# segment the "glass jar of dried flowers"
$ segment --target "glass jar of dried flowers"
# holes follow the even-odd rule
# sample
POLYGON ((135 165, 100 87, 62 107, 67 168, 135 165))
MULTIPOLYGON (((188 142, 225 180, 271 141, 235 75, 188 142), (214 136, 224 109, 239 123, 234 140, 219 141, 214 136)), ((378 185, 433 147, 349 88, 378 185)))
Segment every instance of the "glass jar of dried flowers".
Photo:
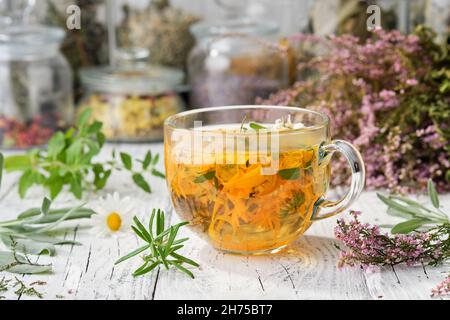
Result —
POLYGON ((166 117, 184 110, 184 103, 180 96, 181 83, 184 76, 183 72, 176 69, 154 65, 124 64, 115 67, 111 66, 86 68, 81 70, 81 80, 85 90, 85 94, 80 103, 80 112, 88 108, 92 108, 92 118, 103 123, 102 129, 108 141, 146 142, 162 140, 163 134, 163 123, 166 117))
POLYGON ((268 39, 277 32, 277 24, 265 21, 260 21, 244 18, 234 18, 218 24, 201 23, 194 25, 191 29, 197 40, 197 44, 191 52, 188 61, 188 80, 191 87, 191 106, 196 107, 205 107, 223 105, 235 105, 252 104, 257 97, 267 97, 274 92, 289 85, 291 73, 288 44, 272 42, 268 39))
POLYGON ((2 28, 0 34, 0 148, 25 148, 45 144, 55 131, 66 128, 73 117, 72 86, 71 71, 69 65, 59 49, 64 33, 62 29, 37 25, 23 25, 15 24, 2 28))

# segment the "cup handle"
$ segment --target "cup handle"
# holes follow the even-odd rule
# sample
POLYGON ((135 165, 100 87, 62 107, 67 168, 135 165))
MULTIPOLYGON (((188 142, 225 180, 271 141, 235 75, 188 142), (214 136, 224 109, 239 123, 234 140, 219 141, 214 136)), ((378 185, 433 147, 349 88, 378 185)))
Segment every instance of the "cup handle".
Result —
POLYGON ((337 214, 348 208, 359 196, 363 189, 365 181, 365 168, 363 160, 358 150, 350 143, 342 140, 334 140, 330 143, 321 147, 322 151, 325 152, 325 156, 329 156, 331 157, 334 152, 341 152, 347 160, 352 170, 352 178, 350 188, 346 195, 341 199, 337 201, 329 201, 322 197, 317 200, 314 205, 311 221, 321 220, 337 214))

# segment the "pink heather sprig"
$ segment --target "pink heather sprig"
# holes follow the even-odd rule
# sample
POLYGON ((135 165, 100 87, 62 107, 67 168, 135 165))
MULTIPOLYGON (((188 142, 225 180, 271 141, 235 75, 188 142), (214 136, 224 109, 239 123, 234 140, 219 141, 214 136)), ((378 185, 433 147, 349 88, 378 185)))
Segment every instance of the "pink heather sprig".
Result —
MULTIPOLYGON (((441 55, 433 41, 431 33, 423 29, 414 34, 406 35, 396 31, 375 30, 373 37, 362 42, 357 38, 350 35, 334 36, 330 38, 323 53, 314 58, 305 59, 304 54, 299 57, 300 79, 290 88, 284 90, 259 103, 298 106, 325 112, 332 120, 332 131, 334 136, 350 141, 358 147, 364 157, 367 175, 366 186, 371 189, 384 188, 402 193, 426 189, 428 179, 433 178, 439 191, 450 191, 450 107, 448 83, 450 79, 448 69, 450 54, 441 63, 433 58, 441 55)), ((332 164, 334 170, 343 174, 333 175, 331 183, 335 185, 349 184, 347 163, 343 160, 332 164)), ((314 38, 299 35, 290 38, 294 44, 314 41, 314 38)))
POLYGON ((443 224, 432 228, 425 232, 421 232, 415 231, 408 234, 399 234, 391 236, 387 233, 382 233, 378 226, 360 222, 357 217, 362 213, 356 211, 352 211, 353 220, 348 222, 343 219, 339 219, 335 228, 335 235, 337 239, 343 242, 347 249, 342 249, 338 247, 341 251, 338 266, 360 266, 366 270, 371 270, 384 266, 392 266, 404 263, 409 266, 420 264, 439 265, 450 258, 450 224, 443 224))
POLYGON ((450 275, 446 278, 434 288, 432 290, 431 295, 432 297, 436 297, 450 295, 450 275))

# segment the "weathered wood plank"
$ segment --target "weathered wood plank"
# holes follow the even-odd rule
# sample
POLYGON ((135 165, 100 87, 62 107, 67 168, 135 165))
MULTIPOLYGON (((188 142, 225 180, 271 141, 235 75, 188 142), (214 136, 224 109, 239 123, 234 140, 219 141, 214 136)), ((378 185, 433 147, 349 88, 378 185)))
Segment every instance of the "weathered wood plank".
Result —
MULTIPOLYGON (((215 250, 187 228, 181 229, 181 235, 191 237, 183 252, 201 264, 200 270, 193 269, 196 277, 193 281, 185 275, 173 270, 158 269, 143 277, 133 278, 131 274, 139 265, 139 259, 133 259, 114 267, 114 261, 140 244, 139 240, 133 235, 117 239, 98 239, 89 233, 88 220, 67 224, 60 236, 82 242, 83 246, 59 246, 55 257, 40 256, 39 263, 53 263, 53 274, 19 276, 29 285, 33 281, 42 280, 48 284, 36 287, 44 293, 46 299, 258 299, 430 299, 430 290, 447 275, 448 265, 437 268, 425 267, 396 267, 395 272, 387 267, 381 273, 367 274, 357 268, 337 269, 336 264, 338 255, 333 234, 336 217, 315 223, 306 233, 287 250, 275 256, 249 257, 225 254, 215 250)), ((105 189, 100 192, 89 194, 82 200, 93 206, 99 197, 114 191, 133 197, 137 210, 136 214, 143 219, 148 218, 151 207, 165 207, 172 224, 179 221, 177 215, 171 213, 165 180, 152 178, 151 183, 154 193, 149 195, 136 188, 125 172, 113 175, 105 189)), ((25 199, 19 199, 17 191, 18 174, 7 174, 0 195, 0 220, 14 218, 17 213, 32 206, 38 206, 46 192, 39 188, 33 188, 25 199)), ((385 214, 385 208, 377 198, 374 192, 365 192, 352 208, 364 211, 362 220, 374 223, 394 223, 399 221, 385 214)), ((131 153, 136 157, 143 157, 147 149, 162 153, 162 144, 146 145, 108 145, 100 157, 108 157, 113 147, 131 153)), ((81 203, 66 192, 56 199, 55 206, 65 206, 81 203)), ((1 295, 9 299, 30 299, 26 296, 18 297, 12 291, 1 295)), ((450 195, 446 195, 441 199, 444 206, 450 209, 450 195)), ((0 273, 0 277, 14 278, 10 273, 0 273)), ((164 169, 162 160, 159 169, 164 169)))

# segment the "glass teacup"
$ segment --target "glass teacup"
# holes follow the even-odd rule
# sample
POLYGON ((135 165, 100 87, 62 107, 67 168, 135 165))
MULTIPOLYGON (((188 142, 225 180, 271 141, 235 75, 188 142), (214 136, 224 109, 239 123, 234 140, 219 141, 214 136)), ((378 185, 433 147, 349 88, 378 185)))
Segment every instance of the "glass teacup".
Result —
POLYGON ((261 254, 278 252, 306 231, 313 221, 334 215, 348 208, 363 190, 365 175, 364 163, 358 151, 348 141, 331 140, 328 116, 317 112, 300 108, 273 106, 229 106, 195 110, 180 113, 167 118, 164 129, 165 161, 167 182, 174 208, 181 218, 190 222, 190 226, 206 239, 216 248, 227 252, 243 254, 261 254), (330 160, 335 151, 342 153, 348 161, 352 171, 352 181, 348 193, 338 201, 325 200, 325 196, 330 180, 330 160))

